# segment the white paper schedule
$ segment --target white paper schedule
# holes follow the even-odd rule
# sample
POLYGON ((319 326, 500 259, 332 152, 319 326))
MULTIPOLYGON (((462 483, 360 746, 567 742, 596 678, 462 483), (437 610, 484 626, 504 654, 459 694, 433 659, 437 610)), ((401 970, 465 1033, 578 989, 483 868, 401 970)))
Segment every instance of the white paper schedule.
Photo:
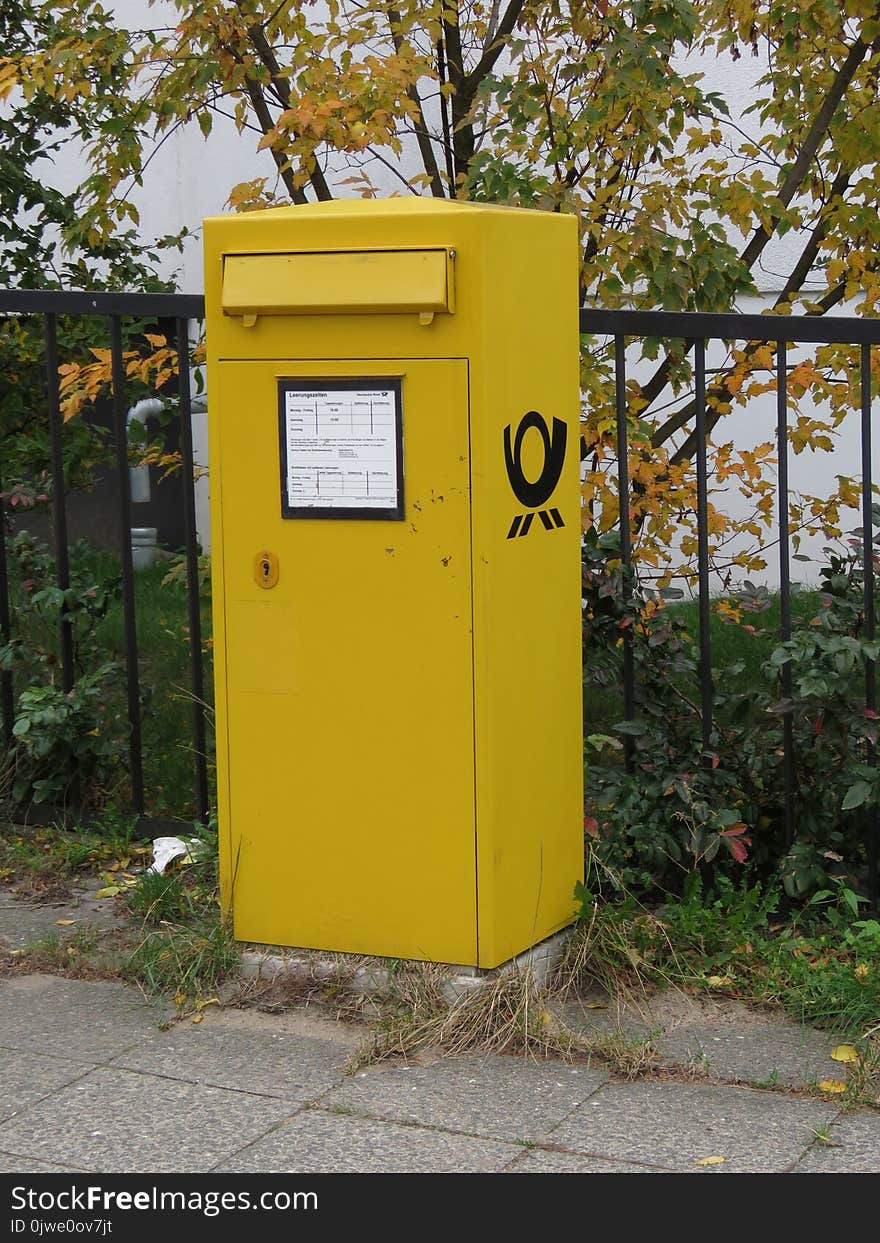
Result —
POLYGON ((283 434, 286 453, 286 501, 288 510, 396 510, 399 501, 399 475, 397 387, 296 387, 294 382, 286 381, 283 391, 283 434))

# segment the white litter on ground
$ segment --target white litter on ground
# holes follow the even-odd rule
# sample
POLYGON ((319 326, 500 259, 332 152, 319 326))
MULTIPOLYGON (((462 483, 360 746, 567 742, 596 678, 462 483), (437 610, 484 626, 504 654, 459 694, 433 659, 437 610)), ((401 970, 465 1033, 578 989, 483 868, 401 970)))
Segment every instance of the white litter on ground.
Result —
POLYGON ((169 836, 153 839, 153 860, 147 869, 147 873, 164 874, 171 863, 178 859, 188 863, 195 861, 205 851, 205 844, 198 838, 183 838, 169 836))

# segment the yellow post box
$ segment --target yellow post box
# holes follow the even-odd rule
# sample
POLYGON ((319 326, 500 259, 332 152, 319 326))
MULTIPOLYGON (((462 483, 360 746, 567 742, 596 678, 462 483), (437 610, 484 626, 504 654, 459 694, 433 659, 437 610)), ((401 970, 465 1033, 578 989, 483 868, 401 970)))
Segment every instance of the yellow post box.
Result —
POLYGON ((570 216, 413 198, 342 201, 208 219, 205 232, 218 787, 223 900, 241 940, 493 967, 572 921, 583 860, 580 575, 577 226, 570 216))

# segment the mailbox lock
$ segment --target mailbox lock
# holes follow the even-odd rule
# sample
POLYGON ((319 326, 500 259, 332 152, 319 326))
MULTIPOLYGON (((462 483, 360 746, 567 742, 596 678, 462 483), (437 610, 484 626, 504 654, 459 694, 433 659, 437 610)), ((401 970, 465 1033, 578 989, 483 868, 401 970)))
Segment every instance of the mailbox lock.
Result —
POLYGON ((258 586, 265 589, 270 589, 277 584, 279 576, 279 564, 277 555, 270 551, 263 550, 257 554, 254 563, 254 577, 258 586))

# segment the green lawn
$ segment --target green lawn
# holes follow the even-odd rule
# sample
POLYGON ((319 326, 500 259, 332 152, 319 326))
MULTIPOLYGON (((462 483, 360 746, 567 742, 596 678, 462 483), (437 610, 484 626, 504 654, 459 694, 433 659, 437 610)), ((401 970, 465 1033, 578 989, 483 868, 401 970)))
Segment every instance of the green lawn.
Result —
MULTIPOLYGON (((163 584, 172 566, 166 560, 149 569, 135 572, 136 628, 141 699, 144 784, 148 816, 196 818, 187 594, 183 574, 175 575, 175 581, 163 584)), ((106 616, 97 624, 93 645, 83 641, 84 622, 79 618, 75 626, 78 657, 77 677, 112 659, 125 667, 123 606, 121 596, 111 602, 106 616)), ((29 645, 50 653, 57 671, 59 647, 57 612, 21 611, 20 568, 13 557, 10 564, 10 589, 14 631, 29 645)), ((90 549, 79 543, 71 547, 71 578, 99 586, 121 577, 120 561, 114 554, 90 549)), ((201 607, 204 681, 208 738, 209 782, 213 787, 213 672, 210 603, 204 598, 201 607)), ((127 693, 124 673, 109 692, 110 715, 127 721, 127 693)), ((122 812, 130 804, 131 794, 126 753, 119 784, 111 794, 122 812)), ((28 684, 28 674, 19 669, 13 686, 17 697, 28 684)), ((33 675, 34 683, 45 683, 45 669, 33 675)), ((48 585, 41 574, 35 590, 48 585)))
MULTIPOLYGON (((136 620, 141 694, 144 781, 148 815, 190 818, 195 818, 194 771, 187 594, 181 582, 162 586, 169 569, 167 562, 135 573, 136 620)), ((201 610, 204 681, 209 744, 209 779, 212 785, 214 777, 212 730, 213 682, 210 605, 203 600, 201 610)), ((106 653, 123 663, 125 658, 123 607, 120 599, 113 604, 97 632, 97 639, 106 653)))
MULTIPOLYGON (((780 596, 776 594, 769 596, 769 606, 765 611, 753 613, 743 612, 742 624, 732 624, 723 620, 715 610, 713 601, 710 630, 710 646, 713 671, 717 673, 735 664, 743 663, 742 671, 724 682, 728 689, 743 691, 769 683, 762 667, 780 640, 780 596), (754 627, 754 633, 745 630, 745 626, 754 627)), ((623 717, 622 688, 610 689, 594 687, 588 681, 585 693, 585 726, 588 732, 606 732, 623 717)), ((793 627, 814 617, 820 611, 820 593, 813 591, 795 591, 791 597, 791 618, 793 627)), ((696 647, 699 641, 699 608, 696 600, 667 606, 670 612, 684 617, 688 633, 696 647)), ((698 695, 696 682, 689 690, 698 695)))

